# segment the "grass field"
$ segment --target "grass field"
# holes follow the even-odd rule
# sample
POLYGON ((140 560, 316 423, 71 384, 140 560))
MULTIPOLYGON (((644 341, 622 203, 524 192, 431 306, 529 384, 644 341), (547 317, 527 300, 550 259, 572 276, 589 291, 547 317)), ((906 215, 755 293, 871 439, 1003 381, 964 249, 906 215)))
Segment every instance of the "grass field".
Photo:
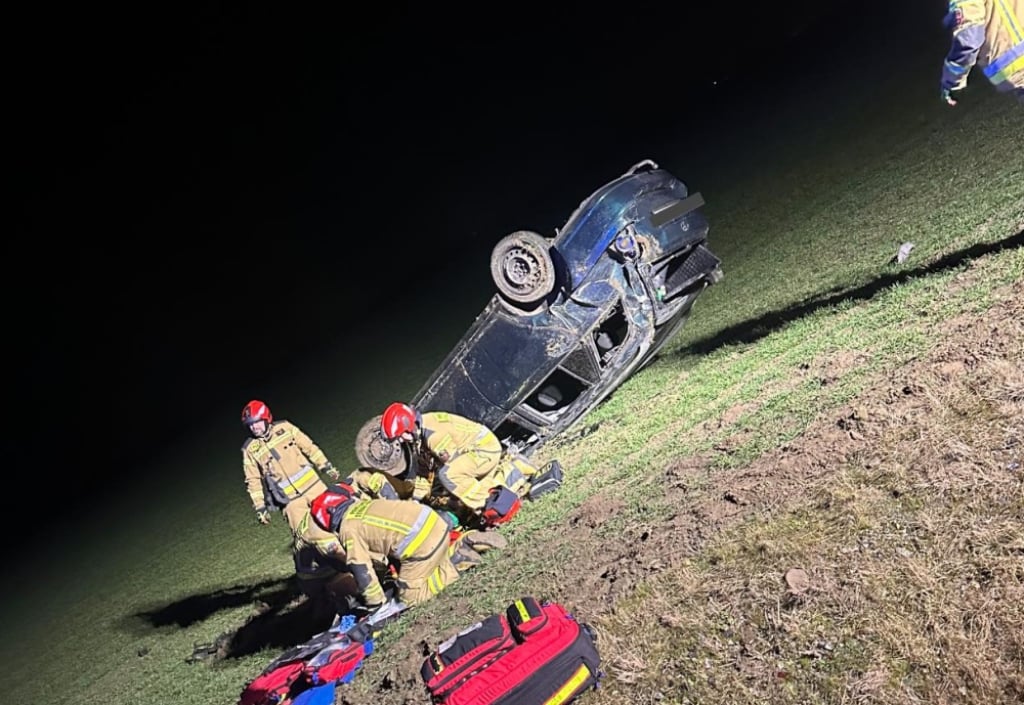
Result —
MULTIPOLYGON (((858 95, 831 111, 781 113, 772 134, 738 136, 731 149, 751 155, 749 164, 736 159, 704 190, 713 247, 727 276, 698 301, 688 325, 667 352, 538 458, 559 457, 569 474, 562 491, 527 506, 507 529, 510 547, 387 630, 354 683, 340 690, 345 703, 427 703, 418 675, 423 649, 526 593, 563 601, 597 630, 607 672, 602 689, 585 697, 587 703, 1017 703, 1024 699, 1024 140, 1024 110, 980 84, 953 112, 939 104, 929 75, 920 84, 880 83, 868 105, 858 95), (890 261, 905 240, 916 245, 907 263, 890 261)), ((287 532, 280 521, 267 530, 255 525, 243 500, 236 454, 217 452, 200 472, 210 484, 187 489, 170 479, 144 516, 114 508, 99 523, 68 527, 67 540, 52 551, 61 560, 5 605, 3 658, 9 669, 4 702, 109 705, 234 703, 244 683, 285 647, 315 632, 293 590, 287 532), (244 626, 263 650, 209 663, 187 663, 194 646, 244 626)), ((174 478, 185 461, 171 455, 150 477, 174 478)), ((349 447, 315 419, 310 425, 327 446, 349 447)))

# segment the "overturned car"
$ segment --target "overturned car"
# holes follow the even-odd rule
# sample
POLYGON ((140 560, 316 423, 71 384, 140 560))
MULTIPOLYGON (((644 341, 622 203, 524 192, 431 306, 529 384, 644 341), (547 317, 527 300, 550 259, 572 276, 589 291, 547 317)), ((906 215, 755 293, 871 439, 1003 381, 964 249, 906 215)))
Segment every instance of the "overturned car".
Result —
MULTIPOLYGON (((498 292, 410 402, 421 411, 444 410, 474 419, 492 428, 503 443, 528 456, 585 415, 638 370, 650 362, 683 325, 702 290, 722 279, 720 261, 707 247, 708 224, 701 209, 705 201, 699 193, 689 193, 685 184, 647 159, 587 197, 551 239, 531 231, 518 231, 503 238, 493 249, 489 266, 498 292)), ((408 462, 400 446, 381 437, 379 416, 369 419, 357 434, 355 451, 360 463, 395 473, 404 470, 408 462)))

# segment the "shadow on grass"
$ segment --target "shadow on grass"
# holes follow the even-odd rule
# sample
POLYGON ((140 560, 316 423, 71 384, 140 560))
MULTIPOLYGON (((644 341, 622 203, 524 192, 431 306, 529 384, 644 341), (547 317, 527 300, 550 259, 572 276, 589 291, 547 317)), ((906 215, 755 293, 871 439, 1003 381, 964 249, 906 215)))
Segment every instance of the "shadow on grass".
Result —
MULTIPOLYGON (((289 609, 284 609, 285 605, 265 611, 249 619, 236 631, 223 634, 205 649, 214 660, 227 659, 243 657, 270 648, 279 649, 295 646, 328 629, 332 624, 335 613, 319 601, 306 600, 289 609)), ((199 646, 195 655, 204 650, 199 646)))
POLYGON ((208 644, 197 644, 188 661, 213 660, 237 658, 259 652, 264 649, 289 647, 307 640, 316 634, 329 628, 335 616, 334 608, 318 600, 302 599, 294 575, 284 578, 267 580, 251 585, 237 585, 202 594, 192 595, 158 608, 135 613, 126 618, 125 625, 128 630, 137 630, 140 620, 150 628, 173 626, 184 628, 203 620, 222 610, 252 605, 254 612, 238 629, 221 634, 215 641, 208 644))
POLYGON ((282 607, 295 597, 292 578, 269 579, 253 585, 237 585, 207 593, 191 595, 180 600, 152 610, 136 613, 133 617, 141 620, 153 627, 160 627, 172 625, 187 627, 205 619, 222 610, 253 604, 258 600, 268 605, 272 610, 275 606, 282 607))
POLYGON ((1024 246, 1024 230, 1016 234, 992 243, 979 243, 949 254, 932 263, 911 269, 883 275, 857 288, 842 290, 817 299, 778 310, 727 328, 710 337, 702 339, 680 349, 674 356, 704 355, 727 345, 752 343, 792 322, 815 312, 847 301, 868 300, 880 292, 897 284, 940 272, 957 268, 969 261, 995 252, 1024 246))

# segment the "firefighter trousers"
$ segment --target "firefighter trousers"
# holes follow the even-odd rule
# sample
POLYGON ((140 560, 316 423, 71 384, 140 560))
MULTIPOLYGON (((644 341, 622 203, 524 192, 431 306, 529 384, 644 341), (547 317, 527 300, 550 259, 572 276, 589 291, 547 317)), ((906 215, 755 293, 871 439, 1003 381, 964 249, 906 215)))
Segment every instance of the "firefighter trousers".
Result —
POLYGON ((457 580, 460 575, 450 559, 449 543, 446 532, 445 538, 438 544, 436 549, 426 557, 402 560, 396 581, 399 590, 398 599, 409 607, 426 601, 440 593, 444 588, 457 580))

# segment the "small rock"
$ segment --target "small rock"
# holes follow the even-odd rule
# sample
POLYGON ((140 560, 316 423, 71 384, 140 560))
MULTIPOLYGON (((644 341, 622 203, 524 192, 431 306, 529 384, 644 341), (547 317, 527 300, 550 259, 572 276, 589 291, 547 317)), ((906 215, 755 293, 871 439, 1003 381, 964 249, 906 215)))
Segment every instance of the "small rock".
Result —
POLYGON ((803 594, 810 588, 810 582, 808 574, 802 569, 798 568, 792 568, 785 573, 785 580, 791 593, 796 594, 803 594))
POLYGON ((897 263, 902 263, 906 261, 915 246, 913 242, 904 242, 899 247, 895 258, 897 263))

